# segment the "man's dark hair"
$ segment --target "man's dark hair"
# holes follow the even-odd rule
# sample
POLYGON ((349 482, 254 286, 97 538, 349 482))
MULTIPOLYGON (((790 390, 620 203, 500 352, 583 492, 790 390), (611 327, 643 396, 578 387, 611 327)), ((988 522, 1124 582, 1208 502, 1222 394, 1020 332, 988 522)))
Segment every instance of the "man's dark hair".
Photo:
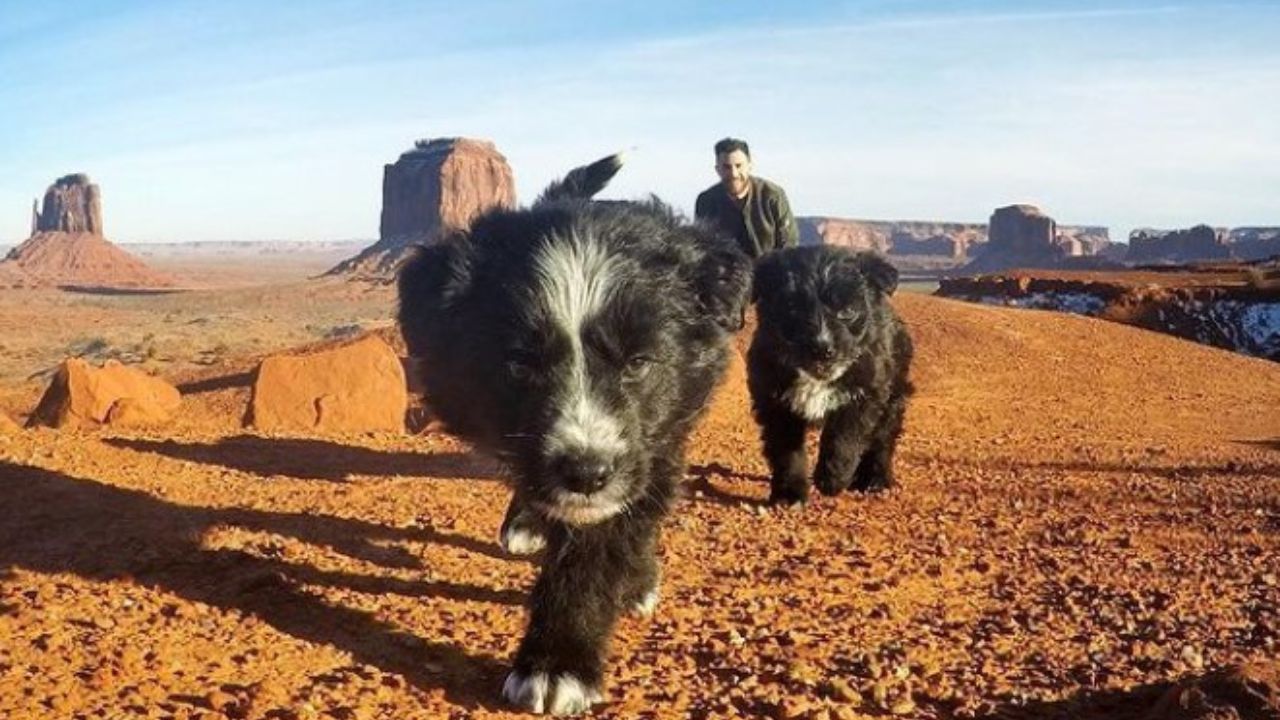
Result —
POLYGON ((715 143, 714 149, 717 157, 723 154, 728 154, 736 151, 740 151, 750 159, 750 154, 749 147, 746 141, 731 137, 727 137, 715 143))

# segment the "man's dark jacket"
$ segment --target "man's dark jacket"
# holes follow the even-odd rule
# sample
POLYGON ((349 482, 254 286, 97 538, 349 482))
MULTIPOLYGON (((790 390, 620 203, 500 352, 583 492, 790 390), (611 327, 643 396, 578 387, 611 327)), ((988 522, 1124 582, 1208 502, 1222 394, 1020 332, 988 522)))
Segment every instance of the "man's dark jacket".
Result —
POLYGON ((751 189, 743 202, 732 198, 720 183, 710 187, 698 196, 695 205, 695 218, 714 222, 736 237, 742 249, 756 259, 770 251, 798 245, 799 232, 785 193, 779 185, 758 177, 750 177, 751 189))

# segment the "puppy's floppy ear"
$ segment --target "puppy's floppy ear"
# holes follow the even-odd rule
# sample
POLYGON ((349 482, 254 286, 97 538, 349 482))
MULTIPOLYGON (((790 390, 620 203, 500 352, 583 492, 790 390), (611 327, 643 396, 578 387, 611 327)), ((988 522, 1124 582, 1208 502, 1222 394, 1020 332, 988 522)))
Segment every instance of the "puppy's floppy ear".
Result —
POLYGON ((786 273, 782 260, 781 250, 764 254, 755 264, 751 298, 752 303, 758 303, 764 294, 774 292, 782 286, 786 280, 786 273))
POLYGON ((898 285, 899 274, 896 268, 877 254, 869 252, 864 252, 857 255, 856 262, 859 270, 867 280, 870 285, 886 296, 893 295, 898 285))
POLYGON ((419 355, 421 349, 427 347, 432 329, 446 316, 453 302, 471 286, 471 266, 461 245, 463 237, 455 234, 435 244, 416 248, 413 255, 401 268, 398 275, 398 321, 411 355, 419 355))
POLYGON ((739 331, 745 324, 745 313, 751 289, 752 275, 752 260, 732 243, 717 243, 706 246, 706 253, 700 260, 695 281, 698 298, 704 312, 710 315, 720 327, 731 332, 739 331))

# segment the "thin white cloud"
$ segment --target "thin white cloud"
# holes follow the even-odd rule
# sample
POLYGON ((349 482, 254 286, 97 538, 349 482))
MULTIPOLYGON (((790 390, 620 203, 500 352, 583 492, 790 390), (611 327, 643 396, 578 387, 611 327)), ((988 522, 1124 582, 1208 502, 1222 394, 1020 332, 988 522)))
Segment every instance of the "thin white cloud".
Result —
MULTIPOLYGON (((1186 11, 1188 6, 1171 4, 1145 7, 1118 7, 1068 10, 1028 10, 1012 12, 992 12, 957 10, 950 12, 935 12, 904 16, 877 17, 812 26, 733 28, 729 30, 652 40, 641 44, 638 50, 649 55, 660 55, 681 47, 699 46, 724 40, 736 42, 757 40, 820 39, 826 37, 846 38, 851 34, 874 33, 896 30, 931 30, 957 27, 1023 23, 1038 24, 1077 20, 1097 20, 1172 15, 1186 11)), ((1243 6, 1235 3, 1222 3, 1218 9, 1243 6)))

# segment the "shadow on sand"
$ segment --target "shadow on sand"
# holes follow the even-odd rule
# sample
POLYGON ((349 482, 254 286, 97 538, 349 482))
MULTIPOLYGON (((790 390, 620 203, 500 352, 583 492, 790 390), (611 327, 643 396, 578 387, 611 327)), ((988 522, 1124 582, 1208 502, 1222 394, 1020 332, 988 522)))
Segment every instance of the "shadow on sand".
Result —
POLYGON ((968 461, 948 460, 945 464, 991 470, 1021 472, 1038 470, 1089 473, 1129 473, 1147 475, 1170 480, 1196 480, 1207 477, 1226 475, 1260 475, 1280 478, 1280 463, 1230 462, 1200 465, 1170 465, 1085 461, 1023 462, 1013 460, 996 460, 986 461, 968 461))
POLYGON ((221 439, 212 443, 183 443, 170 440, 160 441, 138 439, 110 438, 104 442, 114 446, 207 465, 214 465, 262 476, 284 476, 305 480, 344 482, 352 475, 403 476, 425 476, 474 480, 495 480, 501 478, 497 463, 479 454, 450 452, 429 454, 413 452, 385 452, 318 439, 275 438, 241 435, 221 439))
POLYGON ((1246 440, 1236 441, 1242 444, 1250 445, 1260 447, 1269 450, 1280 452, 1280 438, 1272 438, 1265 440, 1246 440))
POLYGON ((234 388, 249 388, 255 380, 255 371, 246 372, 224 375, 189 382, 178 385, 177 388, 181 394, 188 395, 219 391, 234 388))
POLYGON ((702 465, 690 465, 687 471, 688 481, 686 485, 686 495, 695 500, 700 500, 728 507, 737 507, 742 505, 755 506, 766 506, 766 502, 760 498, 734 494, 717 487, 712 482, 713 476, 736 480, 742 480, 768 484, 768 478, 762 475, 742 473, 720 463, 713 462, 702 465), (701 497, 694 496, 694 492, 701 492, 701 497))
POLYGON ((313 567, 259 557, 242 551, 202 547, 201 536, 211 528, 232 525, 256 531, 286 535, 358 558, 376 557, 386 565, 386 552, 372 541, 403 540, 446 542, 469 548, 478 541, 442 535, 432 530, 403 529, 334 516, 181 506, 144 493, 33 467, 0 461, 0 568, 20 568, 41 573, 70 573, 99 582, 128 577, 141 584, 159 587, 191 601, 249 613, 296 638, 350 652, 357 660, 400 675, 420 689, 442 689, 450 701, 467 708, 494 708, 505 664, 494 657, 472 655, 453 644, 418 638, 363 611, 332 604, 304 590, 303 584, 340 586, 367 593, 389 593, 516 605, 523 601, 524 593, 439 581, 414 581, 323 571, 313 567))
POLYGON ((133 288, 94 286, 71 285, 59 285, 57 289, 66 292, 82 294, 113 296, 146 296, 167 295, 183 293, 189 291, 178 288, 133 288))
POLYGON ((1280 720, 1280 687, 1277 669, 1256 665, 1248 668, 1222 668, 1175 682, 1152 683, 1125 690, 1086 690, 1060 701, 1000 706, 985 714, 977 715, 982 720, 1211 720, 1231 718, 1238 720, 1280 720))

